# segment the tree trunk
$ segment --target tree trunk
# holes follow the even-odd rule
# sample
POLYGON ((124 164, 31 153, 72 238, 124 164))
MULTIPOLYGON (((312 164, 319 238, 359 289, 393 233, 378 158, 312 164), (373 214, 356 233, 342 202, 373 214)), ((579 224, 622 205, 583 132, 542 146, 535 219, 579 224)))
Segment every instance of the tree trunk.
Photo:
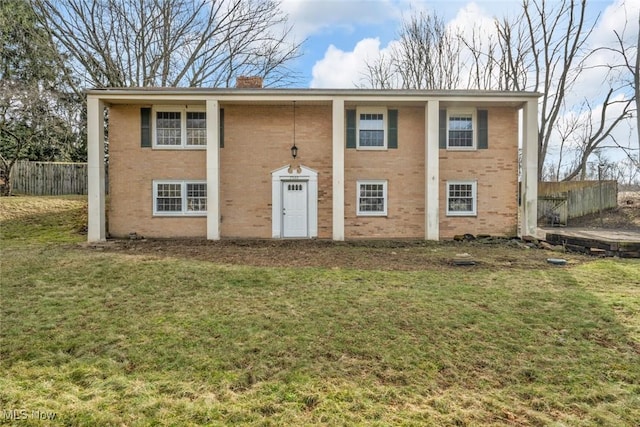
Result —
POLYGON ((2 187, 2 191, 0 192, 0 196, 12 196, 12 185, 11 172, 15 164, 15 160, 8 162, 0 155, 0 160, 4 166, 3 171, 5 176, 0 176, 3 180, 4 184, 2 187))
POLYGON ((633 77, 635 93, 636 115, 636 133, 638 140, 638 146, 639 150, 638 157, 638 162, 640 162, 640 52, 637 50, 640 49, 640 11, 638 14, 638 25, 639 25, 637 37, 636 50, 636 59, 634 68, 633 77))

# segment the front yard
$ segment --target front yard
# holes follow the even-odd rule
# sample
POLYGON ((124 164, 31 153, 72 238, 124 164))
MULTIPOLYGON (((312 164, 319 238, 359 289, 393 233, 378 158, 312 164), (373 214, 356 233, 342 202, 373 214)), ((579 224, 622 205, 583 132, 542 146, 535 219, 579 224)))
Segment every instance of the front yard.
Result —
POLYGON ((176 242, 130 241, 94 246, 81 243, 86 205, 84 198, 13 198, 0 198, 1 301, 0 316, 0 425, 24 416, 23 425, 43 425, 35 414, 56 414, 52 424, 77 425, 467 425, 636 425, 640 417, 640 260, 599 259, 567 254, 568 267, 555 267, 544 262, 552 253, 503 244, 445 243, 441 244, 372 242, 363 244, 180 241, 176 242), (462 251, 479 260, 476 267, 455 267, 448 261, 462 251))

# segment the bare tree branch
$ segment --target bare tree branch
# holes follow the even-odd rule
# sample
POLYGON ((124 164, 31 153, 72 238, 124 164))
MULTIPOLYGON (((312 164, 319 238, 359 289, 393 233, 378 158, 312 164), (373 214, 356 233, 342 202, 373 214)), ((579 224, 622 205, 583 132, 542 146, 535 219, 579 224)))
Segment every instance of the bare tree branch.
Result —
POLYGON ((399 32, 399 40, 391 48, 391 54, 387 57, 380 57, 366 64, 368 74, 364 80, 372 86, 382 88, 445 89, 452 89, 458 87, 460 83, 460 69, 461 65, 460 56, 460 41, 456 34, 447 28, 441 17, 420 12, 404 20, 399 32))
POLYGON ((275 0, 51 0, 30 0, 46 27, 72 61, 75 72, 85 77, 86 84, 96 87, 187 86, 230 86, 237 75, 243 74, 263 76, 266 86, 295 82, 297 77, 286 65, 299 56, 300 43, 291 40, 291 28, 285 15, 275 0))
POLYGON ((586 173, 586 167, 589 157, 597 150, 603 147, 603 142, 609 139, 615 140, 612 136, 612 131, 620 122, 629 117, 633 102, 632 98, 619 101, 610 99, 615 89, 611 88, 602 104, 600 115, 596 121, 593 115, 593 109, 589 103, 586 103, 588 113, 585 120, 585 130, 580 138, 578 146, 580 152, 579 161, 573 169, 563 180, 571 180, 579 176, 583 179, 586 173), (607 120, 609 108, 617 104, 622 104, 621 113, 616 115, 611 120, 607 120))

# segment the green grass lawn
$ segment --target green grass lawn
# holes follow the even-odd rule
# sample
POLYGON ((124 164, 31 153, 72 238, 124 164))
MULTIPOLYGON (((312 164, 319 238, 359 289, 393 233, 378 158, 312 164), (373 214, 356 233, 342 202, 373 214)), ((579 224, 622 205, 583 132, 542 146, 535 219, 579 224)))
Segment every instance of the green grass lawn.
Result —
POLYGON ((113 253, 80 246, 85 237, 79 233, 86 217, 86 204, 83 198, 40 198, 16 197, 0 199, 1 300, 0 335, 0 423, 19 423, 8 419, 6 410, 26 415, 19 425, 47 425, 34 418, 32 411, 55 412, 54 425, 412 425, 477 425, 636 426, 640 419, 640 261, 598 258, 567 267, 511 268, 507 269, 450 267, 424 271, 383 271, 336 268, 250 267, 150 254, 113 253))

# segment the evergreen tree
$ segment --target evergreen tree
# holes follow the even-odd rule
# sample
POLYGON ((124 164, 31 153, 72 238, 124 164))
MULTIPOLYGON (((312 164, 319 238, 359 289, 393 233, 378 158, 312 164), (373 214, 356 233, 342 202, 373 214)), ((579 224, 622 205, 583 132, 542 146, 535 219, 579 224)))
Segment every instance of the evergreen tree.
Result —
POLYGON ((10 173, 16 161, 22 159, 46 161, 76 160, 83 157, 83 137, 80 124, 82 100, 73 92, 69 75, 47 31, 40 25, 30 4, 23 0, 3 0, 0 4, 0 177, 4 184, 3 192, 6 196, 11 193, 10 173))

